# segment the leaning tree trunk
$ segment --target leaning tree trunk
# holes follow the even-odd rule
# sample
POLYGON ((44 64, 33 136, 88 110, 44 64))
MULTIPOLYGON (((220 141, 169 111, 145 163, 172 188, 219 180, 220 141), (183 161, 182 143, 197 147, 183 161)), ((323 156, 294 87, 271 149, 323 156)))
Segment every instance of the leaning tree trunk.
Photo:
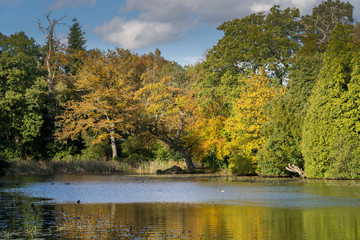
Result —
POLYGON ((176 141, 171 140, 167 138, 159 138, 160 140, 166 144, 171 148, 174 150, 178 151, 182 156, 183 157, 188 169, 190 169, 194 168, 194 164, 193 164, 191 156, 189 152, 180 144, 176 141))
POLYGON ((193 164, 191 156, 187 150, 182 147, 176 147, 176 150, 180 152, 182 155, 186 164, 188 169, 190 169, 194 168, 194 164, 193 164))

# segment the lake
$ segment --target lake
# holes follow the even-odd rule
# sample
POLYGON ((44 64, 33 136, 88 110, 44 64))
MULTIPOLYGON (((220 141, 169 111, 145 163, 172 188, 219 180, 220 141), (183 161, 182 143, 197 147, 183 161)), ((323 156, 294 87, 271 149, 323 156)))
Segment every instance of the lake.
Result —
POLYGON ((47 177, 37 176, 4 177, 0 179, 0 239, 29 238, 27 239, 360 239, 360 181, 338 181, 260 178, 199 176, 194 175, 156 176, 88 175, 60 175, 47 177))

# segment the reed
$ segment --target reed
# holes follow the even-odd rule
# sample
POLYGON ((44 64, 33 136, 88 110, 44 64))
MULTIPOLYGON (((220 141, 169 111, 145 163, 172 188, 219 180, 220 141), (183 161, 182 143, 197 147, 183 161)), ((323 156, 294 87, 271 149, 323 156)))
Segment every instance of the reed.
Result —
POLYGON ((163 170, 175 165, 185 169, 185 163, 171 160, 167 161, 159 160, 149 161, 129 162, 125 160, 108 160, 104 159, 100 160, 96 160, 76 158, 67 158, 65 159, 55 159, 47 161, 37 160, 27 160, 17 159, 9 161, 11 166, 8 170, 8 175, 37 174, 35 175, 60 174, 89 174, 93 173, 102 174, 118 173, 131 174, 155 174, 157 169, 161 169, 163 170))

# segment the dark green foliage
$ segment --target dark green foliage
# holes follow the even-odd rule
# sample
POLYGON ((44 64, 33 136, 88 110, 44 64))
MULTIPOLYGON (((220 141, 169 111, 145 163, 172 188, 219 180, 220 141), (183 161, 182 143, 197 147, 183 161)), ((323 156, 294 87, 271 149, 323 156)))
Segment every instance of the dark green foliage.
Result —
POLYGON ((150 161, 158 159, 163 161, 176 160, 181 160, 182 158, 181 154, 172 150, 168 146, 164 144, 159 141, 157 141, 153 138, 148 136, 133 136, 124 141, 121 145, 122 153, 121 158, 125 158, 128 161, 134 164, 140 161, 150 161))
POLYGON ((307 101, 317 80, 322 63, 322 56, 316 51, 310 55, 299 56, 294 60, 289 72, 289 81, 287 85, 287 93, 274 99, 268 106, 267 111, 270 121, 263 128, 263 133, 268 139, 267 143, 261 151, 259 161, 260 175, 281 176, 291 174, 284 169, 289 164, 294 164, 303 169, 303 159, 301 151, 301 143, 303 120, 307 110, 307 101))
POLYGON ((300 46, 298 37, 299 27, 297 20, 299 16, 299 10, 288 8, 284 10, 280 10, 279 6, 273 6, 267 15, 263 12, 252 14, 241 19, 236 19, 224 23, 217 28, 224 32, 224 37, 209 51, 205 65, 208 71, 214 73, 217 78, 216 73, 222 75, 226 74, 233 75, 239 73, 256 72, 261 67, 269 69, 271 74, 281 82, 286 75, 288 70, 290 58, 300 46))
POLYGON ((325 54, 325 61, 319 79, 314 87, 313 93, 309 101, 309 106, 304 123, 302 149, 304 155, 305 165, 305 169, 309 177, 324 178, 359 178, 359 173, 358 168, 360 157, 358 150, 360 144, 360 140, 359 136, 360 128, 359 122, 360 118, 360 60, 359 49, 354 46, 354 41, 353 26, 348 26, 338 25, 333 32, 328 44, 327 50, 325 54))
POLYGON ((216 171, 220 169, 226 169, 228 166, 228 159, 219 159, 216 155, 216 154, 212 152, 208 152, 207 154, 201 161, 204 167, 209 168, 214 171, 216 171))
POLYGON ((287 94, 279 96, 270 103, 266 110, 270 120, 268 123, 263 126, 263 133, 268 139, 266 144, 259 154, 259 158, 258 162, 259 166, 259 174, 269 176, 285 176, 290 174, 284 169, 289 163, 302 167, 302 156, 300 150, 301 120, 296 117, 300 117, 296 112, 294 105, 295 100, 291 94, 287 93, 287 94))
POLYGON ((73 24, 70 28, 70 31, 68 37, 69 60, 68 58, 69 63, 65 66, 66 73, 69 74, 75 75, 77 72, 76 68, 77 69, 81 66, 82 60, 76 55, 81 51, 86 51, 86 45, 85 47, 86 41, 85 34, 82 30, 80 24, 76 18, 72 18, 73 24))
POLYGON ((27 37, 24 33, 21 32, 8 37, 1 35, 0 44, 0 109, 1 127, 3 134, 0 134, 0 144, 5 151, 1 151, 5 158, 24 157, 38 157, 44 154, 43 141, 43 136, 45 117, 47 110, 46 101, 47 103, 47 95, 46 82, 43 77, 44 73, 40 70, 39 65, 41 54, 40 48, 33 39, 27 37))
MULTIPOLYGON (((304 122, 304 117, 307 113, 309 105, 308 100, 312 93, 314 86, 318 80, 320 71, 323 63, 323 57, 321 53, 329 46, 326 43, 337 23, 350 23, 353 21, 352 14, 353 7, 350 3, 328 0, 315 7, 312 14, 302 17, 301 23, 306 33, 302 39, 302 46, 292 61, 292 65, 289 72, 289 80, 287 84, 287 93, 273 101, 268 108, 270 122, 264 126, 264 131, 269 140, 260 153, 259 165, 261 174, 268 175, 285 175, 290 174, 283 168, 288 164, 294 164, 302 168, 304 165, 303 156, 301 151, 302 133, 304 122)), ((318 111, 314 109, 311 111, 318 111)))
POLYGON ((81 30, 81 27, 77 19, 73 17, 72 22, 73 20, 73 25, 71 26, 68 38, 68 46, 71 51, 74 52, 79 50, 84 51, 86 50, 86 45, 85 47, 86 41, 85 34, 86 33, 81 30))
POLYGON ((144 142, 145 138, 144 138, 133 136, 134 137, 130 137, 125 141, 121 144, 122 152, 123 157, 127 158, 130 161, 135 162, 139 160, 143 160, 147 161, 154 158, 154 155, 150 148, 153 146, 148 146, 146 147, 144 142))
POLYGON ((10 168, 11 164, 5 160, 1 158, 0 159, 0 176, 2 176, 6 175, 8 169, 10 168))

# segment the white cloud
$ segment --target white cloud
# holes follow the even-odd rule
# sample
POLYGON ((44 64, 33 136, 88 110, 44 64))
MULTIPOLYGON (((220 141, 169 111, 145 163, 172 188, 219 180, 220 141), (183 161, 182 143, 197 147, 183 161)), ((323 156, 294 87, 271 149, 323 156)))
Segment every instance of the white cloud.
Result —
POLYGON ((94 32, 102 35, 105 41, 112 43, 121 45, 121 47, 128 49, 137 49, 143 47, 149 46, 154 44, 163 43, 176 40, 183 37, 183 32, 187 30, 187 26, 183 26, 181 23, 165 22, 149 21, 145 21, 138 19, 128 20, 128 21, 120 17, 116 17, 109 22, 106 22, 100 27, 95 28, 94 32))
MULTIPOLYGON (((99 34, 108 42, 121 45, 124 48, 136 49, 157 44, 175 41, 185 36, 187 31, 199 25, 208 24, 215 27, 224 22, 230 20, 237 18, 241 18, 248 15, 252 12, 267 11, 274 5, 280 5, 282 9, 288 7, 295 7, 299 8, 302 15, 311 13, 313 6, 321 3, 321 0, 221 0, 223 1, 215 0, 126 0, 126 4, 118 11, 121 13, 134 13, 135 17, 128 19, 120 17, 116 17, 100 26, 96 27, 94 32, 99 34)), ((60 0, 56 2, 63 2, 76 4, 95 1, 96 0, 60 0)), ((350 0, 354 2, 358 0, 350 0)))
POLYGON ((87 5, 92 6, 96 4, 97 0, 57 0, 50 6, 50 10, 57 10, 63 8, 73 8, 77 7, 81 5, 87 5))
POLYGON ((200 24, 207 24, 218 25, 226 20, 230 20, 237 17, 242 17, 249 11, 249 7, 244 3, 234 0, 226 0, 222 1, 208 0, 126 0, 126 6, 120 9, 120 13, 129 12, 140 12, 137 18, 133 19, 128 19, 116 17, 100 26, 96 27, 94 32, 102 35, 104 40, 111 43, 118 44, 123 48, 136 49, 157 44, 178 40, 185 36, 186 31, 200 24))
POLYGON ((253 12, 269 11, 268 10, 274 5, 269 4, 259 3, 256 2, 254 3, 250 6, 250 10, 253 12))

